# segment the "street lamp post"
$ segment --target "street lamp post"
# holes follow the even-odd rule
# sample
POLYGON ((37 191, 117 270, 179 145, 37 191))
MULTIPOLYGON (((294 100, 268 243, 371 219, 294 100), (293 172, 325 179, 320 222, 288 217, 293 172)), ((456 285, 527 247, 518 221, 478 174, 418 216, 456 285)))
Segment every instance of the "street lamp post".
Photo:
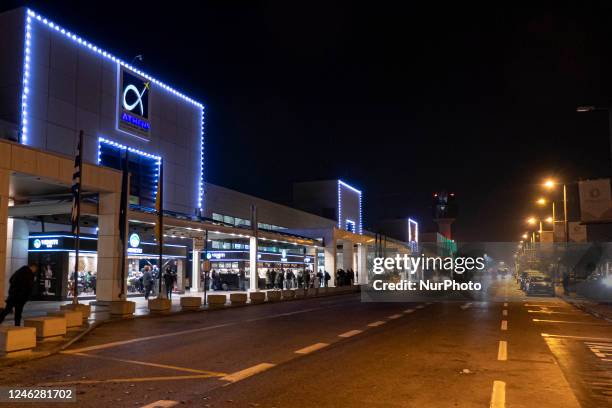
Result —
MULTIPOLYGON (((568 226, 567 200, 567 186, 564 182, 562 185, 563 189, 563 217, 564 227, 565 243, 569 242, 568 235, 569 235, 568 226)), ((551 179, 547 179, 544 183, 544 187, 550 190, 554 188, 557 183, 551 179)), ((552 208, 553 212, 553 232, 554 230, 555 212, 554 199, 552 208)))

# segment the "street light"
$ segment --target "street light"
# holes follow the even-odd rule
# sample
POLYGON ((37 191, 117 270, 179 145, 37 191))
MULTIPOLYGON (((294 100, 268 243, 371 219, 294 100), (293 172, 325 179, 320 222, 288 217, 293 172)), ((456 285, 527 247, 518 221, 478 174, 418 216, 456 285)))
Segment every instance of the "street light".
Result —
MULTIPOLYGON (((564 218, 563 220, 564 224, 564 228, 565 242, 568 243, 568 227, 567 204, 567 187, 565 183, 563 183, 563 208, 564 218)), ((546 189, 550 190, 554 189, 555 185, 561 184, 550 178, 544 181, 543 185, 546 189)), ((555 209, 553 200, 553 230, 554 232, 555 209)))

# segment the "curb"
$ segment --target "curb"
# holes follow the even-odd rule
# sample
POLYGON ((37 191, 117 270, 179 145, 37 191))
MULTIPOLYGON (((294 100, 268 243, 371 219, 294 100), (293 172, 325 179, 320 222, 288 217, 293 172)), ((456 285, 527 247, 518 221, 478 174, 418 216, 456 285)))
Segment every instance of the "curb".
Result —
POLYGON ((585 306, 582 302, 578 302, 573 299, 568 299, 568 297, 564 296, 559 296, 562 300, 576 308, 581 310, 595 317, 606 321, 612 323, 612 317, 608 317, 598 312, 593 310, 587 306, 585 306))

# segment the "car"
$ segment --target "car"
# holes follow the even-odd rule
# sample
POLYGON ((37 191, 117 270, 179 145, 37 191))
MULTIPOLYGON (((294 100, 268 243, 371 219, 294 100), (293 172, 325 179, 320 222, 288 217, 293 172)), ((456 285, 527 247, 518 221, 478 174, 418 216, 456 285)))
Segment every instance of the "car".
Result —
POLYGON ((543 275, 530 275, 526 283, 525 291, 527 295, 542 294, 551 296, 555 295, 553 282, 551 278, 543 275))

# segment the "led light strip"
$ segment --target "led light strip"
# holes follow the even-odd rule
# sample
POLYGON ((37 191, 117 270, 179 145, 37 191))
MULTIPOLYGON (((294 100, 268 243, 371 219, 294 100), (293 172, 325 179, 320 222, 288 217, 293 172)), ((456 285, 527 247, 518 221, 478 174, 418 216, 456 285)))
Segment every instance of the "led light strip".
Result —
POLYGON ((359 206, 359 229, 353 232, 357 232, 361 235, 363 231, 362 214, 362 192, 359 190, 346 183, 341 180, 338 180, 338 228, 342 230, 342 191, 341 187, 345 187, 358 194, 359 206))
MULTIPOLYGON (((27 9, 24 44, 24 59, 21 102, 21 135, 20 140, 22 144, 28 145, 28 96, 30 92, 29 85, 30 75, 31 51, 32 21, 36 20, 58 33, 62 34, 67 38, 101 56, 128 69, 145 78, 174 95, 200 108, 201 110, 201 131, 200 176, 197 202, 200 210, 203 208, 204 191, 203 187, 204 179, 204 119, 205 109, 203 104, 179 92, 162 82, 141 71, 135 67, 118 58, 76 35, 29 9, 27 9)), ((135 148, 134 152, 139 152, 135 148)))
POLYGON ((414 242, 418 243, 418 222, 415 221, 410 218, 408 218, 408 234, 409 242, 414 241, 414 242), (414 240, 413 240, 412 233, 411 224, 414 224, 415 226, 415 235, 414 240))

